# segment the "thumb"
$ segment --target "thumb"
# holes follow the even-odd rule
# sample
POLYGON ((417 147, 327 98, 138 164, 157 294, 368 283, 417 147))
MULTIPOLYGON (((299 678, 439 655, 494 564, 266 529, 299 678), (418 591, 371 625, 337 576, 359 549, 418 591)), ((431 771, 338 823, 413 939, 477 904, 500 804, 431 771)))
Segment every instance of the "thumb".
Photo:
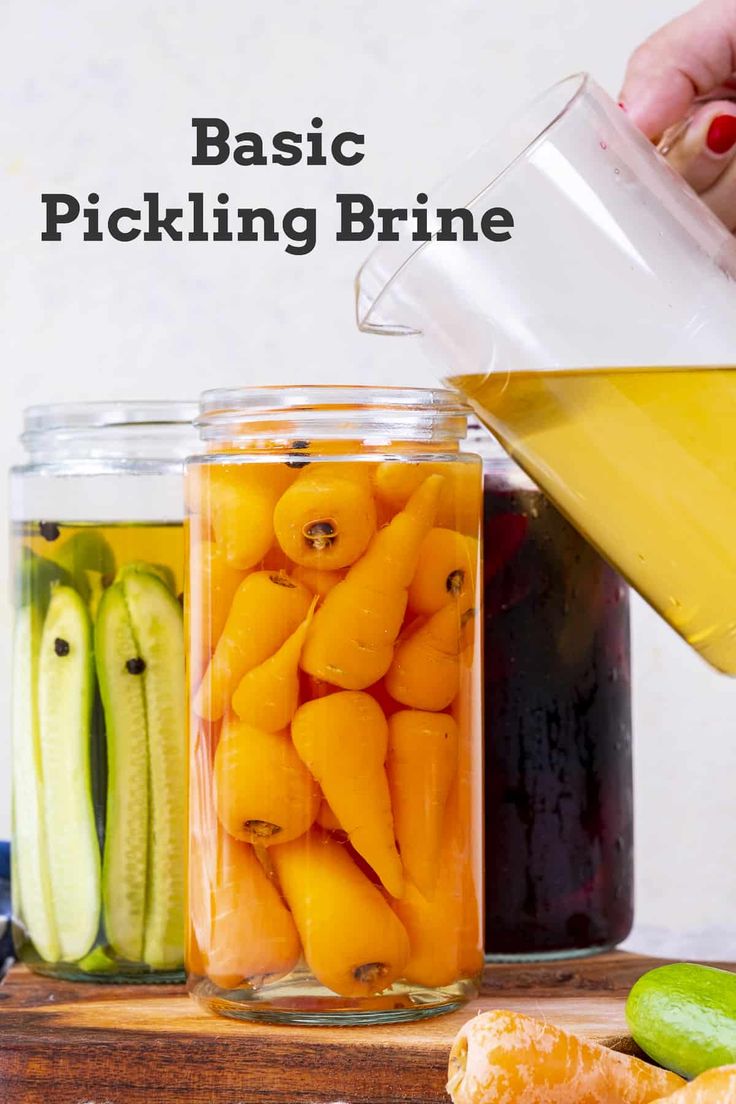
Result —
POLYGON ((685 115, 696 97, 710 94, 731 78, 736 68, 736 0, 705 0, 698 6, 664 26, 637 49, 630 59, 619 99, 634 123, 650 138, 655 138, 685 115))

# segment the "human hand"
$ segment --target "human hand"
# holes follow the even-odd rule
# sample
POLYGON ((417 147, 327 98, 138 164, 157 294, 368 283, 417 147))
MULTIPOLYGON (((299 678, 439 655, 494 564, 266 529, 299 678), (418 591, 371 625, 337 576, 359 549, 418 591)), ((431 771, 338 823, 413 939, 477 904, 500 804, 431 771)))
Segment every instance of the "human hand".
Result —
POLYGON ((730 229, 736 229, 736 0, 704 0, 698 6, 658 30, 635 51, 628 65, 619 101, 634 123, 651 139, 658 139, 668 128, 689 117, 688 125, 669 151, 668 159, 730 229), (707 98, 708 103, 697 103, 701 97, 707 98))

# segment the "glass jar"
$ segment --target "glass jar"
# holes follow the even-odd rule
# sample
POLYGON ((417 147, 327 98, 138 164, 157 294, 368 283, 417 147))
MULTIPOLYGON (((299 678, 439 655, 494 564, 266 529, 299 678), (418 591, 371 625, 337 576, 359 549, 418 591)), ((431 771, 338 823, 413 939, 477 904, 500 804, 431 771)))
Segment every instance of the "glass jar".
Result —
POLYGON ((627 937, 632 924, 633 836, 628 592, 624 582, 585 541, 487 432, 477 425, 471 429, 470 444, 484 459, 485 847, 486 904, 485 943, 487 956, 494 959, 575 957, 609 949, 627 937))
POLYGON ((22 440, 30 459, 11 475, 14 600, 13 717, 13 890, 14 936, 18 957, 35 971, 74 980, 159 981, 183 979, 186 719, 182 601, 184 562, 182 470, 184 458, 193 451, 195 404, 168 402, 46 405, 27 409, 22 440))
POLYGON ((415 1019, 455 1009, 476 993, 481 966, 481 762, 479 568, 481 466, 479 458, 459 451, 467 414, 449 392, 351 387, 285 387, 205 393, 199 423, 207 451, 188 465, 190 556, 191 747, 188 970, 190 991, 202 1005, 229 1017, 303 1023, 365 1023, 415 1019))

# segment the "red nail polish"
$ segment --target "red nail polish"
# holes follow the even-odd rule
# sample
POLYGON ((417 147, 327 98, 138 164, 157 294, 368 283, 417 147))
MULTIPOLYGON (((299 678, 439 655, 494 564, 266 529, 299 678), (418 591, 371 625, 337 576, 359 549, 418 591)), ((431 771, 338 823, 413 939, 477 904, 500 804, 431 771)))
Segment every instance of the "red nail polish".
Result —
POLYGON ((714 153, 722 155, 731 150, 736 143, 736 116, 730 114, 716 116, 712 121, 707 132, 706 143, 709 150, 714 153))

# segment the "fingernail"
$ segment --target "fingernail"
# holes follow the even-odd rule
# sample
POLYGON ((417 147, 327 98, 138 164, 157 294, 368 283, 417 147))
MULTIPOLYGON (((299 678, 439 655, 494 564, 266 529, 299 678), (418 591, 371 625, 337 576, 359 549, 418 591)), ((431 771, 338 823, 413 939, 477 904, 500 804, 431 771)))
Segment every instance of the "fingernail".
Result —
POLYGON ((730 151, 736 143, 736 116, 729 114, 725 114, 714 117, 707 132, 706 143, 709 150, 713 153, 721 155, 730 151))

